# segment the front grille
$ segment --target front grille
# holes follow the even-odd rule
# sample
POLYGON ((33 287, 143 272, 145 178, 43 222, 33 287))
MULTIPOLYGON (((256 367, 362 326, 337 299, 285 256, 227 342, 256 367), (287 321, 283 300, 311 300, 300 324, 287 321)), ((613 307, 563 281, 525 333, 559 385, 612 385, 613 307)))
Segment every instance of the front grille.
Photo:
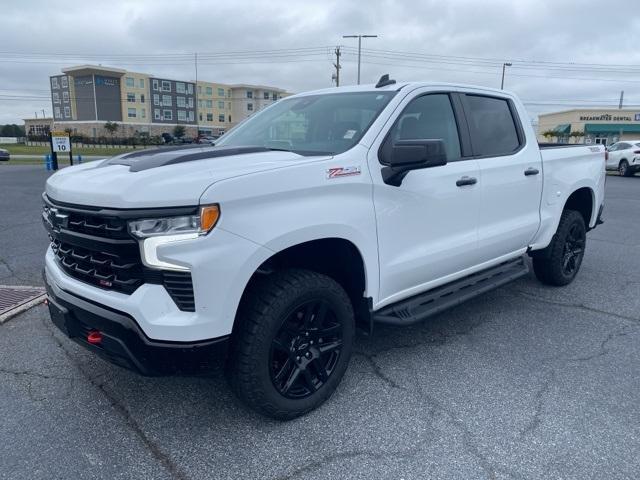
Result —
POLYGON ((77 246, 52 238, 52 249, 61 267, 73 277, 102 288, 112 289, 128 294, 133 293, 138 287, 144 283, 144 271, 138 255, 123 256, 117 254, 97 251, 77 246))
POLYGON ((99 217, 90 215, 82 214, 75 212, 70 212, 68 221, 69 229, 74 231, 91 235, 96 235, 101 237, 119 239, 131 239, 130 235, 128 234, 126 222, 118 218, 99 217))
POLYGON ((127 228, 127 219, 132 217, 114 210, 105 211, 72 205, 58 205, 43 195, 45 202, 43 217, 43 222, 49 233, 52 248, 59 266, 69 275, 79 280, 100 288, 131 294, 144 283, 162 284, 181 311, 195 311, 195 302, 190 272, 173 272, 150 269, 143 265, 137 240, 130 235, 127 228))

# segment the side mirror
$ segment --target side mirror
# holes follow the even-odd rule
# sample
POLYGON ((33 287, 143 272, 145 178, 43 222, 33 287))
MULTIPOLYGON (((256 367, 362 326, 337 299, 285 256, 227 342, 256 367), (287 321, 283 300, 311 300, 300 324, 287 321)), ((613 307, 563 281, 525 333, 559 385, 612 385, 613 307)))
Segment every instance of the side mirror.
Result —
POLYGON ((414 140, 399 140, 394 143, 387 141, 381 150, 381 162, 386 165, 381 171, 384 182, 389 185, 396 186, 400 186, 407 173, 412 170, 441 166, 446 165, 447 161, 446 148, 443 140, 439 139, 418 139, 414 140))

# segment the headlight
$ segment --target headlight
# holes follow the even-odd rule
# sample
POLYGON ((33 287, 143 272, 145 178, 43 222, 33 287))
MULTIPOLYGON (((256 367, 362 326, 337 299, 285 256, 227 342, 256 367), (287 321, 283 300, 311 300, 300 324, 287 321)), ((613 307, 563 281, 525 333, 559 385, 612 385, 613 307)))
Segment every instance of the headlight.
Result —
POLYGON ((198 214, 192 215, 133 220, 128 223, 128 227, 131 234, 140 240, 140 250, 143 263, 148 267, 180 271, 189 271, 187 267, 158 259, 157 250, 159 246, 174 242, 195 239, 210 232, 218 221, 220 214, 219 205, 202 206, 198 214))
POLYGON ((159 236, 189 234, 205 235, 214 227, 218 220, 220 211, 217 205, 206 206, 201 207, 198 214, 183 216, 133 220, 128 223, 128 227, 131 234, 140 239, 159 236))

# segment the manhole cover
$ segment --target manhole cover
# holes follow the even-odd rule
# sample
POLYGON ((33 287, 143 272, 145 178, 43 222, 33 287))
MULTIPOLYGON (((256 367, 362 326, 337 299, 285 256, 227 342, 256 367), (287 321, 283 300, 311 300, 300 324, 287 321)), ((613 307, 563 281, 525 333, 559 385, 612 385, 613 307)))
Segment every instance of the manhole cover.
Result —
POLYGON ((17 286, 4 286, 0 285, 0 324, 6 321, 10 318, 42 302, 45 297, 45 290, 39 287, 17 286))

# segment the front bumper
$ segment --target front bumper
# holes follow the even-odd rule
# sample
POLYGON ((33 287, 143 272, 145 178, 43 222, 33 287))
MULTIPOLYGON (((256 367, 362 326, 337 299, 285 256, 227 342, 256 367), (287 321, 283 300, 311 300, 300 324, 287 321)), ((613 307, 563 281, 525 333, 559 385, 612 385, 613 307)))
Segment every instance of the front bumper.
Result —
POLYGON ((180 374, 200 374, 208 372, 223 362, 226 357, 230 336, 226 336, 197 342, 172 342, 151 340, 145 335, 132 317, 125 313, 90 301, 72 294, 63 290, 48 280, 45 273, 44 278, 48 296, 48 304, 52 322, 71 339, 105 359, 115 364, 148 376, 180 374), (99 331, 103 340, 98 344, 88 343, 89 332, 99 331))

